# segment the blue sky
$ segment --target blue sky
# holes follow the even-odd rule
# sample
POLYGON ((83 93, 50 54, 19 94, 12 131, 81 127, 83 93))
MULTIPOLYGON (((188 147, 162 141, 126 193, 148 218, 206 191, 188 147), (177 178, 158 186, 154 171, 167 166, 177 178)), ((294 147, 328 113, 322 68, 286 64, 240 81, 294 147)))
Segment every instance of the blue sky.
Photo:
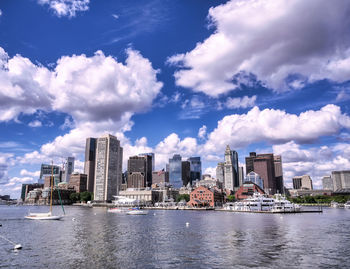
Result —
POLYGON ((282 154, 285 184, 290 187, 292 176, 310 174, 316 188, 322 188, 321 178, 334 170, 350 169, 350 105, 350 25, 349 2, 320 0, 273 1, 261 0, 255 1, 155 0, 151 1, 63 0, 2 0, 0 6, 0 192, 17 198, 22 183, 36 182, 41 163, 53 161, 59 165, 66 156, 76 156, 76 170, 82 170, 85 138, 110 133, 118 136, 124 148, 124 164, 129 156, 144 152, 156 152, 156 168, 161 169, 173 154, 180 153, 183 157, 202 156, 203 172, 214 175, 217 162, 223 159, 224 148, 228 144, 238 152, 241 165, 250 151, 282 154))

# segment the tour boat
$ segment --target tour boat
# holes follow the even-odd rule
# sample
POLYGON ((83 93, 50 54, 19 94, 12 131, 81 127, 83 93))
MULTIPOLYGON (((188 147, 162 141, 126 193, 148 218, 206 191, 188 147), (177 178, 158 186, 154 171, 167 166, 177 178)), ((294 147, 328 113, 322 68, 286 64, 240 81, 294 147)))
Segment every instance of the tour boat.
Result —
MULTIPOLYGON (((52 165, 52 175, 50 180, 51 182, 51 186, 50 205, 50 211, 47 213, 31 213, 27 216, 25 216, 25 218, 33 220, 59 220, 63 217, 62 216, 58 216, 52 215, 52 205, 53 187, 54 183, 53 174, 53 162, 52 165)), ((64 212, 63 206, 61 203, 63 211, 64 212)))
POLYGON ((344 208, 346 209, 350 209, 350 200, 348 201, 344 204, 344 208))
POLYGON ((279 194, 276 194, 276 198, 270 198, 265 195, 258 193, 254 193, 253 196, 244 200, 233 203, 228 204, 223 208, 228 210, 240 212, 270 212, 274 213, 291 212, 300 212, 300 206, 292 203, 283 196, 279 194))
POLYGON ((125 214, 130 215, 147 215, 148 213, 148 211, 146 210, 142 210, 138 208, 133 208, 125 214))

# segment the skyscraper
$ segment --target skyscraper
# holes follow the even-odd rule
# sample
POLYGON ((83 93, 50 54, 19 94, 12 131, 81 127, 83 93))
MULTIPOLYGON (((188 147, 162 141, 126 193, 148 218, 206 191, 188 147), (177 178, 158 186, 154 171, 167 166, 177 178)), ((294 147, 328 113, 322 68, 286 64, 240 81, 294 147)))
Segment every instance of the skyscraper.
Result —
POLYGON ((95 171, 96 151, 97 138, 87 138, 86 140, 85 157, 84 168, 84 172, 87 176, 87 188, 89 192, 93 192, 94 190, 95 171))
POLYGON ((147 181, 149 181, 147 171, 149 168, 147 164, 151 164, 151 162, 146 163, 148 158, 149 160, 149 156, 145 155, 147 156, 133 156, 129 158, 128 163, 128 182, 127 184, 128 188, 145 188, 147 185, 147 181), (132 175, 137 174, 137 177, 132 175))
POLYGON ((216 176, 217 180, 224 184, 224 164, 225 163, 222 162, 218 163, 216 170, 216 176))
POLYGON ((239 185, 239 186, 243 186, 242 185, 244 181, 244 169, 243 167, 239 167, 238 173, 239 185))
POLYGON ((41 167, 40 173, 40 177, 38 181, 38 184, 44 184, 45 177, 51 177, 53 172, 55 185, 56 185, 61 182, 61 172, 62 172, 60 167, 56 165, 44 164, 42 164, 41 167))
POLYGON ((186 186, 190 183, 191 184, 191 170, 190 162, 188 161, 182 161, 181 167, 182 177, 182 185, 185 186, 186 186))
POLYGON ((276 184, 275 173, 274 162, 274 158, 273 154, 260 154, 253 160, 254 169, 253 171, 260 175, 263 180, 264 187, 264 191, 268 194, 275 194, 276 192, 276 184))
POLYGON ((170 159, 169 160, 169 176, 170 184, 172 184, 174 188, 181 188, 182 186, 182 160, 181 155, 177 154, 176 154, 172 156, 174 157, 170 159))
POLYGON ((250 172, 254 171, 254 159, 255 159, 257 155, 256 156, 256 152, 250 152, 249 157, 247 157, 245 158, 246 162, 246 174, 249 174, 250 172))
POLYGON ((141 156, 150 156, 152 158, 151 161, 152 163, 151 172, 155 171, 155 154, 153 153, 142 153, 138 155, 141 156))
POLYGON ((73 157, 68 157, 65 162, 65 169, 63 175, 62 182, 69 182, 70 178, 70 176, 74 171, 74 164, 75 158, 73 157))
POLYGON ((235 186, 235 170, 233 162, 234 162, 233 157, 233 155, 230 149, 229 145, 227 145, 225 152, 224 174, 224 184, 225 188, 233 191, 235 186))
POLYGON ((115 136, 108 134, 97 139, 96 152, 95 178, 94 191, 94 200, 99 201, 109 201, 113 199, 113 195, 118 195, 122 182, 122 169, 123 149, 120 145, 120 142, 115 136))
POLYGON ((284 187, 283 174, 282 163, 282 159, 281 155, 274 155, 274 164, 275 172, 276 190, 280 193, 284 193, 284 187))
POLYGON ((191 157, 186 160, 190 162, 190 181, 191 185, 197 180, 201 180, 201 162, 200 157, 191 157))

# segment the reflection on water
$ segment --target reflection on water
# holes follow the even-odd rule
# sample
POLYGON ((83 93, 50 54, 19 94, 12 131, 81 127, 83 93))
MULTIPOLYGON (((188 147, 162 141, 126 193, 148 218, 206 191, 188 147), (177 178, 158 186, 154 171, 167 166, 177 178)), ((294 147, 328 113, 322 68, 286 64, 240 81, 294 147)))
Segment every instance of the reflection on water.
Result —
MULTIPOLYGON (((67 207, 67 215, 62 221, 37 221, 22 219, 30 209, 32 212, 46 209, 38 207, 18 207, 0 206, 0 234, 14 242, 22 244, 23 250, 15 252, 9 243, 0 239, 0 268, 203 268, 314 268, 348 268, 348 253, 350 249, 350 210, 338 209, 325 209, 324 214, 302 214, 278 215, 223 212, 175 211, 150 211, 149 215, 135 216, 108 213, 104 208, 93 208, 67 207), (191 224, 186 228, 186 221, 191 224)), ((59 207, 54 207, 55 212, 59 212, 59 207)))

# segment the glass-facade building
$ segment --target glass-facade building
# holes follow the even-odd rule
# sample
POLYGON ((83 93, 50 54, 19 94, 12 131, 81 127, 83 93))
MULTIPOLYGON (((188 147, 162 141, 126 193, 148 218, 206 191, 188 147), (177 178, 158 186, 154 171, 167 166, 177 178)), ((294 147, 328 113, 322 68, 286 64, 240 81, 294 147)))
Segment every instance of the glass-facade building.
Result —
POLYGON ((169 176, 170 184, 175 188, 181 188, 183 184, 182 179, 182 159, 181 155, 177 154, 176 154, 172 157, 174 158, 169 159, 169 176))
POLYGON ((248 181, 253 183, 257 185, 263 190, 264 190, 263 180, 260 176, 260 175, 254 172, 251 172, 247 174, 244 180, 244 182, 247 182, 248 181))
POLYGON ((201 166, 201 162, 200 157, 191 157, 186 160, 190 162, 190 179, 191 185, 197 180, 201 180, 201 170, 202 172, 201 166))

